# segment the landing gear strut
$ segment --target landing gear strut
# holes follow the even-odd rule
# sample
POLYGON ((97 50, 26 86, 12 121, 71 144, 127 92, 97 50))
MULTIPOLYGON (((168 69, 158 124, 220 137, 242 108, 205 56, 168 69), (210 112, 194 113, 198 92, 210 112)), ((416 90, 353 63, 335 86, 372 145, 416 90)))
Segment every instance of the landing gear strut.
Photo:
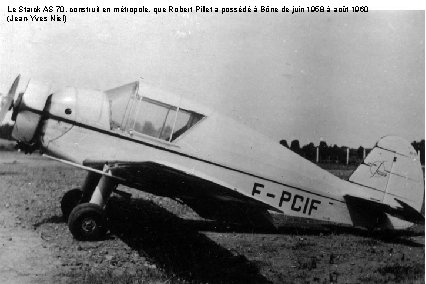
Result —
MULTIPOLYGON (((109 176, 107 175, 101 175, 91 172, 90 172, 85 182, 86 188, 83 189, 81 203, 75 206, 69 215, 68 222, 69 229, 74 237, 78 240, 93 241, 103 239, 107 231, 107 220, 104 208, 112 192, 117 186, 117 181, 109 176), (92 189, 95 181, 95 176, 90 176, 90 174, 97 175, 99 183, 93 191, 92 189), (86 199, 90 196, 90 201, 86 199)), ((110 172, 107 166, 103 169, 106 173, 110 172)))

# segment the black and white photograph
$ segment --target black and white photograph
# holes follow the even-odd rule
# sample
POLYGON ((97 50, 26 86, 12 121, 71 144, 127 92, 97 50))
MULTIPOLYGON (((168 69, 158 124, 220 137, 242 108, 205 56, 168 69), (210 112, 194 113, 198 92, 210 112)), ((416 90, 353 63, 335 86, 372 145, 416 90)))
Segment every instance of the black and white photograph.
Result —
POLYGON ((425 283, 424 217, 425 165, 425 6, 401 7, 395 4, 389 8, 356 1, 246 2, 138 1, 18 1, 0 3, 0 283, 386 283, 425 283))

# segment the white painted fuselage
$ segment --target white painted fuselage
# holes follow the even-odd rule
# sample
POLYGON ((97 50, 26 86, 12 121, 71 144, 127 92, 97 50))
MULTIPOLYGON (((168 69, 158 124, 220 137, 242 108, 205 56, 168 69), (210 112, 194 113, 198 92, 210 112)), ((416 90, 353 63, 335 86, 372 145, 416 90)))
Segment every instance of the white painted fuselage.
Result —
MULTIPOLYGON (((342 224, 355 225, 344 197, 348 193, 378 201, 383 200, 385 192, 342 180, 317 166, 263 135, 227 117, 174 95, 139 84, 136 92, 142 97, 168 104, 180 109, 190 110, 202 115, 202 119, 185 133, 172 142, 136 132, 126 127, 112 129, 111 123, 111 102, 105 92, 68 88, 61 92, 53 94, 47 107, 39 102, 47 99, 48 92, 44 91, 46 95, 33 101, 24 96, 27 111, 22 110, 15 124, 14 135, 18 140, 33 139, 32 134, 27 137, 26 128, 30 129, 29 123, 42 121, 42 126, 38 133, 43 151, 60 158, 80 164, 88 160, 105 161, 152 162, 164 165, 215 183, 267 204, 286 215, 333 222, 342 224)), ((28 92, 32 90, 30 84, 28 92)))

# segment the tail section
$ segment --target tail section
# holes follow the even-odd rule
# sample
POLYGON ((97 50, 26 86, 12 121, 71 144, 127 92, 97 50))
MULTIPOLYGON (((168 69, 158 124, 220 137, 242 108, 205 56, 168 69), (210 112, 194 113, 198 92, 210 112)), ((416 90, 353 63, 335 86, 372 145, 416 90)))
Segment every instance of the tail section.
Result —
POLYGON ((387 217, 386 224, 381 224, 395 229, 406 228, 412 225, 414 220, 418 220, 423 203, 424 195, 424 177, 419 157, 410 143, 400 137, 392 136, 387 136, 380 139, 361 165, 355 171, 349 179, 349 181, 371 188, 376 191, 381 192, 382 200, 374 200, 386 206, 390 210, 383 210, 387 217))

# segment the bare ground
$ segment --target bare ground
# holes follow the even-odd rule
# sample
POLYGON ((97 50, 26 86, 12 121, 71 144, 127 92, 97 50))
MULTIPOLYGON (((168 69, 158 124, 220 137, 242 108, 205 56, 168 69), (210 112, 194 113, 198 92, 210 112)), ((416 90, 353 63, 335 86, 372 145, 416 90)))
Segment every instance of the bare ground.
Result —
MULTIPOLYGON (((134 196, 129 201, 115 196, 108 205, 111 231, 106 240, 95 242, 78 242, 73 239, 61 217, 59 202, 62 196, 67 190, 80 185, 86 172, 47 160, 36 155, 28 156, 11 152, 0 152, 0 283, 213 283, 424 283, 424 226, 418 226, 410 230, 395 234, 384 232, 370 234, 366 231, 289 219, 285 220, 277 231, 252 231, 246 228, 225 225, 201 219, 187 207, 167 198, 162 198, 125 188, 121 188, 134 196)), ((352 169, 343 168, 331 171, 335 174, 346 178, 352 169)))

